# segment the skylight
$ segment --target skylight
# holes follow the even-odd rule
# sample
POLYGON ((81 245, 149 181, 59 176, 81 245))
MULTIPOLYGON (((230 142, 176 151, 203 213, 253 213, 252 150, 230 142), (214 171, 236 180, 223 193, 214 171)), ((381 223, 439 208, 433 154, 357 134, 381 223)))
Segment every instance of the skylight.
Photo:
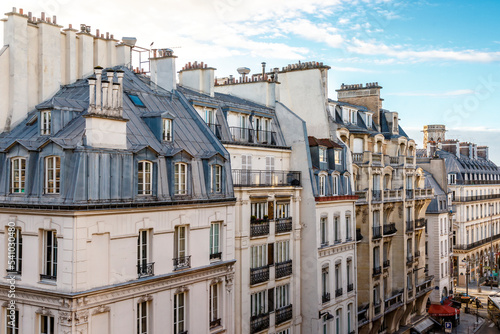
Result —
POLYGON ((127 94, 128 96, 134 104, 135 106, 144 107, 145 107, 144 103, 142 101, 138 96, 138 95, 131 94, 127 94))

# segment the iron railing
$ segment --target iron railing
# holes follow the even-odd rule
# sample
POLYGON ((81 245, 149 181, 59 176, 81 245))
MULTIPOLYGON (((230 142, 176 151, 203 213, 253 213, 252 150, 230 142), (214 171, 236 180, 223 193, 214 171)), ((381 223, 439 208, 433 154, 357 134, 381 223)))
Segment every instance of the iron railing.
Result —
POLYGON ((383 225, 383 232, 384 236, 392 234, 395 234, 397 232, 396 225, 395 223, 388 223, 383 225))
POLYGON ((403 305, 403 294, 404 290, 400 290, 400 291, 395 292, 392 297, 386 299, 385 302, 385 313, 391 312, 392 311, 403 305))
POLYGON ((250 284, 252 285, 268 281, 269 279, 269 267, 268 265, 260 267, 250 269, 250 284))
POLYGON ((140 263, 137 265, 138 273, 138 278, 150 276, 153 276, 154 274, 154 262, 152 263, 140 263))
POLYGON ((358 314, 357 312, 358 318, 358 327, 360 327, 368 323, 369 321, 368 312, 370 304, 368 304, 363 307, 358 308, 358 314))
POLYGON ((275 229, 276 231, 275 232, 276 234, 281 233, 286 233, 292 231, 292 218, 290 217, 288 218, 282 218, 276 219, 275 229))
POLYGON ((362 233, 361 235, 361 230, 362 229, 358 228, 356 230, 356 240, 357 242, 362 240, 363 238, 362 233))
POLYGON ((353 283, 349 283, 347 286, 347 292, 350 292, 354 290, 354 286, 353 283))
POLYGON ((406 198, 409 199, 413 199, 414 197, 414 193, 413 189, 407 189, 405 193, 406 193, 406 198))
POLYGON ((222 252, 217 252, 219 253, 214 253, 210 254, 210 260, 218 259, 222 259, 222 252))
POLYGON ((413 264, 414 260, 414 259, 413 255, 407 255, 407 265, 413 264))
POLYGON ((322 303, 326 303, 330 301, 330 293, 328 292, 324 293, 323 292, 322 299, 322 303))
POLYGON ((337 297, 339 297, 343 295, 343 288, 338 288, 337 290, 336 288, 335 295, 337 297))
POLYGON ((377 266, 373 268, 373 275, 374 277, 380 275, 382 273, 382 269, 381 266, 377 266))
POLYGON ((415 220, 415 228, 418 229, 425 228, 427 223, 427 219, 423 218, 422 218, 415 220))
POLYGON ((269 313, 261 313, 263 314, 256 315, 251 317, 250 322, 250 333, 252 334, 257 333, 266 329, 269 328, 269 322, 270 324, 269 317, 269 313))
POLYGON ((50 275, 40 274, 40 280, 55 280, 58 278, 54 275, 50 275))
POLYGON ((269 219, 254 219, 256 220, 251 220, 250 225, 250 236, 253 237, 269 235, 270 228, 269 227, 269 219))
POLYGON ((275 316, 275 324, 278 325, 292 319, 293 313, 292 304, 276 309, 275 316))
POLYGON ((277 263, 275 265, 275 274, 276 278, 280 278, 291 275, 293 270, 292 264, 292 260, 288 260, 283 262, 277 263))
POLYGON ((210 328, 212 328, 216 327, 221 326, 221 318, 217 318, 219 319, 211 320, 210 323, 210 328))
POLYGON ((252 187, 261 186, 301 186, 301 172, 297 171, 268 170, 258 170, 236 169, 232 170, 233 185, 237 187, 246 186, 252 187))
POLYGON ((414 221, 412 220, 406 222, 406 231, 407 233, 415 231, 414 230, 414 221))
POLYGON ((174 270, 184 269, 186 268, 190 268, 191 266, 190 262, 191 256, 189 255, 190 256, 186 256, 178 257, 173 259, 174 270))
POLYGON ((245 143, 250 143, 272 145, 276 145, 276 132, 270 131, 260 130, 256 130, 248 128, 234 127, 229 127, 230 132, 232 141, 236 142, 245 143))
MULTIPOLYGON (((462 196, 456 196, 453 200, 453 202, 463 202, 478 201, 492 199, 496 199, 500 198, 500 194, 491 194, 487 195, 482 195, 462 196)), ((499 182, 500 184, 500 181, 498 181, 499 182)))
POLYGON ((383 261, 383 268, 387 268, 390 267, 390 260, 387 260, 383 261))

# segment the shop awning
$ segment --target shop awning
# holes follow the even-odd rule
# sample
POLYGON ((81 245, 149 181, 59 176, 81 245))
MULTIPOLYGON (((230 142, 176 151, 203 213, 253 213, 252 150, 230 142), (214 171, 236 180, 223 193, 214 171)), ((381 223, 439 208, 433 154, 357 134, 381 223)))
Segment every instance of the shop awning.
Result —
POLYGON ((413 326, 413 330, 417 332, 418 333, 427 333, 427 331, 431 329, 434 325, 434 322, 429 318, 427 318, 413 326))
POLYGON ((431 316, 443 317, 452 316, 460 314, 460 310, 450 306, 446 305, 435 304, 431 304, 428 310, 428 314, 431 316))

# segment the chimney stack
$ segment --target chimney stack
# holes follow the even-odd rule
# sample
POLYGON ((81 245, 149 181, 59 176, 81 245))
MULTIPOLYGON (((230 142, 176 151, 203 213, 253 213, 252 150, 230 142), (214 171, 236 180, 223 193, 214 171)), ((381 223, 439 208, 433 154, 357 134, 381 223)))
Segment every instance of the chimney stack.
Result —
POLYGON ((176 89, 176 69, 175 60, 177 57, 173 55, 173 51, 170 49, 160 49, 154 53, 152 58, 150 58, 150 69, 151 79, 155 84, 168 91, 172 91, 176 89))
POLYGON ((196 91, 214 97, 214 76, 215 68, 206 66, 203 62, 199 63, 195 61, 193 64, 189 63, 179 72, 179 84, 184 87, 192 89, 196 91))

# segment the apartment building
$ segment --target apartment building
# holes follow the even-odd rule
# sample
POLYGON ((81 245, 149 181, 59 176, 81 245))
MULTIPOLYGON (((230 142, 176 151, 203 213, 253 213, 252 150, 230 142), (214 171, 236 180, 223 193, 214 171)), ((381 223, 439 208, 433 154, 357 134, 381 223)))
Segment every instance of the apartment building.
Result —
POLYGON ((6 333, 145 333, 157 332, 182 333, 233 333, 235 256, 234 245, 235 200, 232 186, 229 153, 178 92, 165 90, 151 83, 148 78, 130 71, 122 61, 100 63, 102 59, 115 59, 99 47, 101 43, 118 48, 116 41, 93 35, 82 25, 82 33, 62 29, 46 18, 36 19, 21 12, 7 13, 6 29, 15 32, 0 60, 14 74, 7 78, 11 96, 17 96, 7 109, 2 105, 1 115, 11 114, 2 124, 2 129, 9 129, 0 134, 0 220, 3 224, 0 251, 0 268, 4 273, 0 282, 1 326, 6 333), (44 60, 60 60, 66 74, 73 73, 66 85, 59 88, 60 73, 47 71, 44 60), (44 98, 33 108, 18 105, 27 83, 35 96, 44 98), (54 75, 40 80, 18 72, 17 66, 36 71, 38 75, 54 75), (73 54, 62 52, 65 41, 71 45, 86 46, 73 54), (45 83, 58 87, 47 100, 43 92, 45 83), (93 74, 81 69, 81 64, 91 64, 93 74), (15 281, 15 298, 9 295, 11 281, 15 281), (55 45, 45 33, 47 28, 54 35, 55 45), (23 47, 34 43, 40 45, 39 49, 23 47), (16 318, 9 322, 7 316, 13 312, 16 318), (14 310, 6 310, 13 300, 14 310), (40 29, 38 34, 30 33, 35 28, 40 29))
POLYGON ((455 140, 446 139, 446 129, 444 125, 429 125, 424 127, 424 144, 426 148, 426 156, 442 158, 445 162, 446 183, 452 198, 452 204, 451 211, 453 215, 452 225, 452 234, 450 241, 453 248, 453 261, 451 267, 455 284, 465 287, 468 275, 470 281, 482 282, 492 275, 497 279, 500 224, 500 171, 496 165, 489 160, 488 147, 455 140))
POLYGON ((423 170, 415 165, 416 146, 399 125, 399 113, 383 109, 380 94, 382 87, 375 83, 369 83, 365 85, 342 85, 337 91, 339 101, 329 100, 329 115, 336 123, 338 136, 349 148, 352 153, 354 187, 359 198, 356 203, 356 226, 362 236, 357 246, 358 286, 358 333, 393 333, 403 328, 412 328, 424 333, 433 324, 426 317, 426 302, 433 288, 433 277, 427 273, 425 250, 426 238, 425 229, 426 225, 425 212, 433 197, 433 188, 425 188, 425 176, 423 170))

